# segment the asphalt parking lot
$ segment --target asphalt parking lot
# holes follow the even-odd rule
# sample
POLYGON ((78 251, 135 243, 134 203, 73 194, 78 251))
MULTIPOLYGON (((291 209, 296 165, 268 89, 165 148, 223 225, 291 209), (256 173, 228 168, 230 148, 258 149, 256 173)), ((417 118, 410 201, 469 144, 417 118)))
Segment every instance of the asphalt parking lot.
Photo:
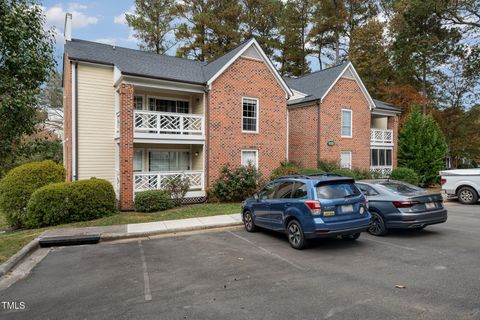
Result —
POLYGON ((5 319, 305 319, 480 319, 480 205, 468 206, 448 202, 449 220, 445 224, 433 226, 421 231, 396 231, 385 237, 374 237, 363 233, 357 242, 349 242, 338 239, 317 240, 305 251, 292 250, 283 235, 264 231, 251 234, 240 228, 227 230, 121 243, 107 243, 96 245, 55 248, 32 270, 31 274, 0 293, 0 301, 24 303, 24 310, 5 310, 0 304, 0 318, 5 319))

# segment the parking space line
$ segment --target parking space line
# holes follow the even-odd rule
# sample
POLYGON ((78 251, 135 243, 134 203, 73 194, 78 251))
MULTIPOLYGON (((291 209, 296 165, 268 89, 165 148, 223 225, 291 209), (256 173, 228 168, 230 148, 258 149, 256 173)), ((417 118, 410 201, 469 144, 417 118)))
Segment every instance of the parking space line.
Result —
POLYGON ((144 279, 144 290, 145 300, 148 301, 152 300, 152 298, 150 290, 149 278, 146 260, 141 240, 138 241, 139 246, 142 264, 143 273, 144 279))
POLYGON ((245 238, 230 231, 227 232, 238 238, 242 240, 247 242, 260 250, 281 260, 289 264, 299 270, 303 271, 307 270, 305 268, 281 256, 269 250, 257 245, 253 242, 248 239, 245 238))
POLYGON ((363 239, 378 243, 395 247, 407 250, 415 251, 417 249, 410 247, 408 247, 391 243, 389 242, 377 240, 369 238, 364 237, 363 239))

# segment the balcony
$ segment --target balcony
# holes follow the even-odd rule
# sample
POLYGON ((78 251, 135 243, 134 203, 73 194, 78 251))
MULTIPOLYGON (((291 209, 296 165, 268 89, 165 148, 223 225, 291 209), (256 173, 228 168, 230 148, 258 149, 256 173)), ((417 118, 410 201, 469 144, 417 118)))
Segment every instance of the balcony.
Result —
POLYGON ((388 178, 390 175, 393 169, 393 167, 391 166, 371 166, 370 169, 370 171, 375 178, 388 178))
POLYGON ((393 130, 387 129, 371 129, 371 145, 388 146, 393 146, 393 130))
POLYGON ((190 183, 190 190, 204 190, 204 175, 203 171, 183 171, 181 172, 138 172, 134 173, 134 190, 135 192, 148 190, 163 189, 168 182, 173 179, 179 177, 188 178, 190 183))

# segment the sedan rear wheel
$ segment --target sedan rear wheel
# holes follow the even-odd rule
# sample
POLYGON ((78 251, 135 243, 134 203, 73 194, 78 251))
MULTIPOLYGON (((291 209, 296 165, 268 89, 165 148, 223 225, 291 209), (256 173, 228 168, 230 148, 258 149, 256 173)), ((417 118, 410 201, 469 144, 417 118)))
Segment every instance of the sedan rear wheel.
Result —
POLYGON ((300 250, 306 247, 306 240, 304 235, 303 230, 299 222, 295 220, 293 220, 288 223, 287 229, 287 233, 288 239, 292 247, 296 249, 300 250))
POLYGON ((372 218, 372 223, 368 231, 371 234, 377 236, 386 235, 387 231, 384 220, 383 219, 377 212, 371 212, 372 218))
POLYGON ((458 197, 459 201, 463 204, 473 204, 477 202, 478 200, 478 196, 475 190, 469 187, 462 187, 458 192, 458 197))

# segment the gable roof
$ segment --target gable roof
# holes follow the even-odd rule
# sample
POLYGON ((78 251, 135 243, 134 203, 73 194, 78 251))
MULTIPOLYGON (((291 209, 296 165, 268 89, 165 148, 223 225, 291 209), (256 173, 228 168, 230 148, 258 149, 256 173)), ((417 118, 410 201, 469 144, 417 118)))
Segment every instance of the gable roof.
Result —
POLYGON ((288 96, 294 95, 290 89, 261 48, 255 39, 253 38, 245 41, 230 51, 209 63, 159 54, 94 42, 76 39, 70 41, 66 41, 65 47, 65 51, 70 59, 88 62, 110 65, 114 66, 120 70, 122 74, 134 76, 147 77, 165 80, 177 81, 196 84, 209 85, 227 68, 251 46, 255 47, 288 96))
POLYGON ((376 107, 374 102, 368 91, 361 80, 352 63, 350 62, 344 62, 342 64, 306 75, 299 78, 288 78, 287 82, 288 85, 301 92, 308 94, 309 96, 299 99, 288 101, 288 105, 292 105, 319 100, 322 101, 341 77, 342 77, 348 69, 352 77, 357 82, 369 105, 371 110, 376 107))
POLYGON ((70 59, 111 65, 115 65, 123 74, 148 77, 199 84, 205 84, 205 80, 202 69, 205 63, 197 61, 137 50, 120 47, 83 40, 74 39, 67 41, 65 45, 65 51, 70 59))

